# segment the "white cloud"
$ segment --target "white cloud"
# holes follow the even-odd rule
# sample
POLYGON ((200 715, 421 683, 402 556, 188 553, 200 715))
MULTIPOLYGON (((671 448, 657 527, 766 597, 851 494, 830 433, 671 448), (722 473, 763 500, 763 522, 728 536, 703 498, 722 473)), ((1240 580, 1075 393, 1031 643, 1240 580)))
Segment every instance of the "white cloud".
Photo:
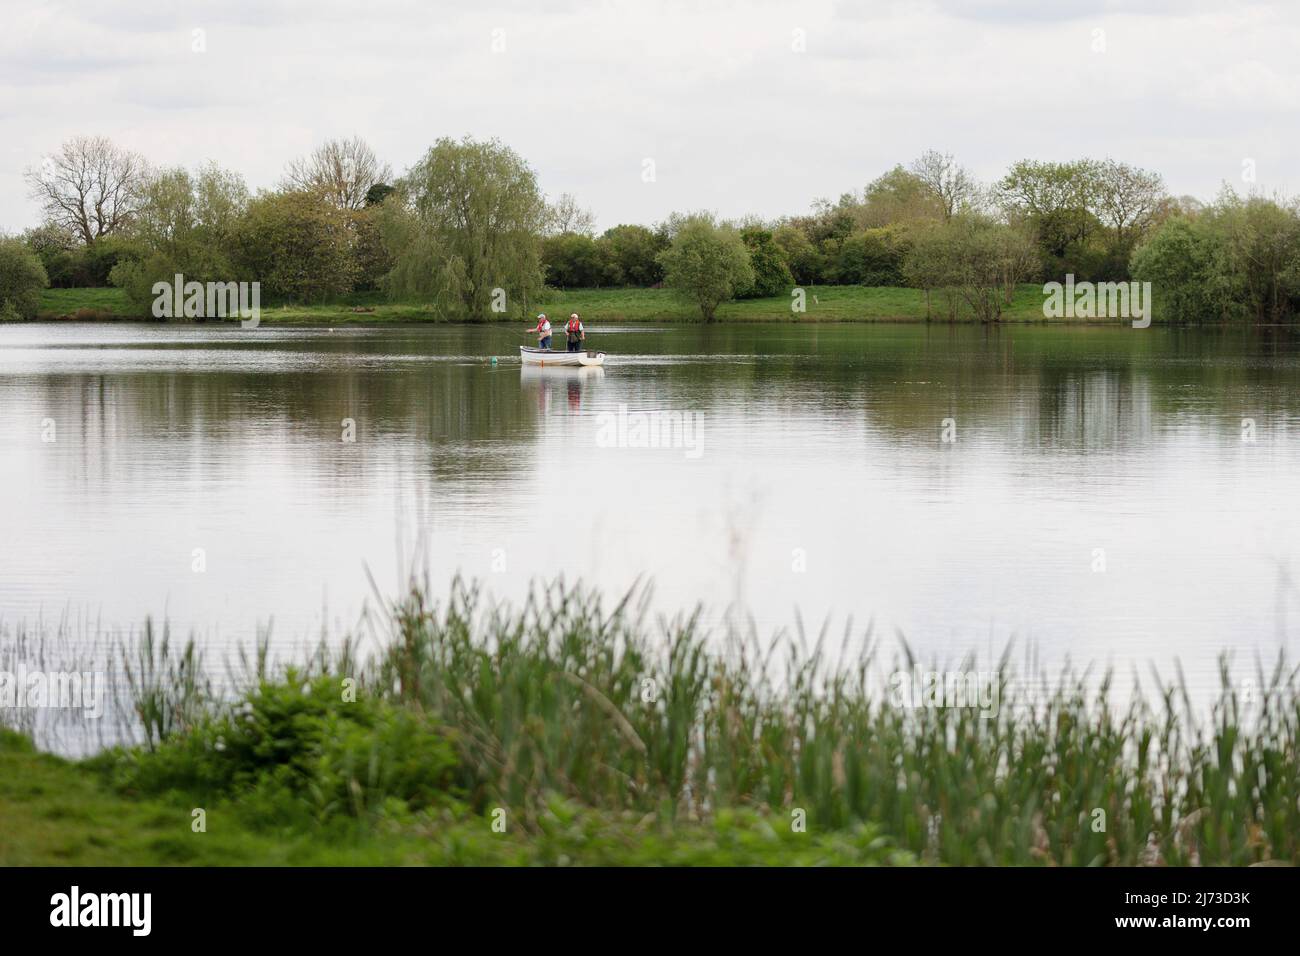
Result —
POLYGON ((659 220, 675 209, 708 207, 727 215, 801 212, 818 196, 836 196, 931 147, 949 150, 987 179, 1017 159, 1110 155, 1161 170, 1173 191, 1209 196, 1239 174, 1242 157, 1256 158, 1262 188, 1300 188, 1287 180, 1300 140, 1294 119, 1300 84, 1300 11, 1286 3, 1233 8, 1203 2, 936 2, 929 5, 838 2, 541 2, 419 3, 414 0, 161 2, 24 3, 0 0, 0 227, 21 228, 37 219, 20 174, 70 134, 103 133, 161 163, 193 165, 211 157, 242 172, 254 187, 274 185, 286 161, 328 136, 361 134, 400 171, 441 135, 497 136, 530 159, 548 193, 572 192, 597 212, 601 224, 659 220), (656 160, 658 182, 641 182, 641 162, 656 160), (193 29, 205 30, 206 53, 191 52, 193 29), (494 29, 504 30, 505 52, 491 52, 494 29), (792 50, 795 29, 806 38, 806 53, 792 50), (1095 50, 1096 30, 1104 30, 1105 52, 1095 50))

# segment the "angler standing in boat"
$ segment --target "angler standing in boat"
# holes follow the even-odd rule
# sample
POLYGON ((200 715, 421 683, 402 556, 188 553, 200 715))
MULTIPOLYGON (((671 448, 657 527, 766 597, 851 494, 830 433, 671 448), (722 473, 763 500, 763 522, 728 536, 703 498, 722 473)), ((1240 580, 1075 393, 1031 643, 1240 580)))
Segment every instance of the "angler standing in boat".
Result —
POLYGON ((537 325, 533 328, 526 331, 537 333, 539 340, 538 347, 542 349, 550 349, 552 336, 552 328, 551 324, 544 313, 538 315, 537 325))
POLYGON ((583 342, 585 342, 585 331, 577 313, 572 313, 566 326, 567 342, 567 352, 574 352, 582 351, 583 342))

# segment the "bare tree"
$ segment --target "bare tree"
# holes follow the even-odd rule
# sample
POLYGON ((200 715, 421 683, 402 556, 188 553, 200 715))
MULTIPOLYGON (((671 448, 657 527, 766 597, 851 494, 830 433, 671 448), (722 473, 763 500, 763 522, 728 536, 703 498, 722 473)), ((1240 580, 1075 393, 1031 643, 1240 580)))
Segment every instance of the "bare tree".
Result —
POLYGON ((579 206, 575 197, 569 193, 562 193, 554 204, 548 205, 548 232, 554 235, 573 233, 590 236, 594 233, 595 217, 591 211, 579 206))
POLYGON ((31 197, 40 202, 47 221, 64 229, 87 244, 118 231, 128 223, 138 208, 141 188, 147 176, 147 162, 138 154, 118 147, 106 138, 80 136, 66 141, 56 153, 46 158, 40 167, 28 168, 25 173, 31 197))
POLYGON ((392 178, 392 170, 388 164, 380 162, 366 142, 358 137, 328 140, 307 156, 294 160, 287 168, 281 187, 286 189, 321 193, 336 207, 346 210, 358 210, 365 207, 368 192, 377 184, 386 183, 392 178))
POLYGON ((935 150, 927 150, 911 164, 909 171, 922 182, 925 186, 938 200, 942 208, 945 221, 951 220, 956 213, 963 211, 973 211, 978 205, 981 192, 978 182, 967 170, 956 163, 952 154, 940 153, 935 150))

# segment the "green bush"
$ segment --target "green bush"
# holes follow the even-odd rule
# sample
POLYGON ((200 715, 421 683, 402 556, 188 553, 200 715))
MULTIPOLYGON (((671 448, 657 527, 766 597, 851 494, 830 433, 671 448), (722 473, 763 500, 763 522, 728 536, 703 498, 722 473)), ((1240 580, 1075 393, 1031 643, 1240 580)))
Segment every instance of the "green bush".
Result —
MULTIPOLYGON (((393 268, 393 256, 385 244, 374 210, 368 208, 347 212, 350 237, 350 247, 354 270, 356 291, 376 291, 380 289, 383 277, 393 268)), ((372 193, 383 184, 371 188, 372 193)))
POLYGON ((1208 219, 1194 221, 1176 216, 1162 224, 1145 244, 1136 249, 1131 261, 1131 271, 1135 281, 1150 282, 1156 311, 1162 319, 1174 321, 1201 320, 1222 320, 1239 310, 1243 297, 1239 280, 1228 267, 1228 252, 1222 237, 1210 227, 1208 219))
POLYGON ((41 291, 49 285, 49 280, 45 269, 37 255, 19 239, 0 239, 0 320, 33 319, 39 307, 41 291))
POLYGON ((100 759, 119 788, 143 794, 181 792, 202 800, 237 798, 256 808, 257 818, 290 821, 307 814, 317 821, 422 810, 448 801, 456 762, 452 744, 445 734, 414 711, 358 693, 353 701, 346 699, 341 678, 319 677, 309 680, 290 670, 282 681, 261 683, 234 707, 162 742, 155 751, 117 751, 100 759))
POLYGON ((576 233, 565 233, 545 238, 542 244, 542 259, 548 286, 561 289, 609 287, 621 284, 623 280, 622 272, 612 258, 609 247, 588 236, 576 233))
POLYGON ((138 243, 116 236, 106 236, 88 246, 73 240, 55 226, 46 226, 26 232, 24 236, 26 243, 39 258, 47 273, 50 288, 101 288, 111 284, 110 274, 118 265, 139 259, 145 253, 138 243))
POLYGON ((789 294, 794 285, 794 280, 782 249, 776 244, 772 231, 760 228, 746 228, 741 231, 741 237, 748 251, 754 275, 752 282, 737 291, 737 298, 762 298, 789 294))
POLYGON ((822 255, 803 230, 791 224, 783 224, 774 231, 773 237, 791 271, 794 282, 802 286, 825 282, 825 263, 822 255))
POLYGON ((171 286, 177 273, 184 273, 183 267, 164 253, 154 253, 143 259, 131 259, 118 263, 110 274, 111 283, 125 292, 132 309, 142 315, 151 315, 154 300, 153 285, 160 280, 171 286))
POLYGON ((309 303, 351 291, 357 276, 358 262, 354 259, 347 216, 315 193, 288 192, 262 195, 252 201, 235 226, 235 259, 240 280, 261 282, 262 295, 309 303))
POLYGON ((844 240, 832 265, 832 277, 837 283, 870 286, 900 286, 904 284, 902 270, 904 260, 912 245, 904 237, 901 230, 895 227, 880 227, 857 233, 844 240))
POLYGON ((618 282, 637 287, 652 287, 663 281, 663 270, 656 257, 668 247, 668 237, 665 229, 652 230, 644 226, 628 224, 621 224, 606 231, 597 241, 618 276, 618 282))

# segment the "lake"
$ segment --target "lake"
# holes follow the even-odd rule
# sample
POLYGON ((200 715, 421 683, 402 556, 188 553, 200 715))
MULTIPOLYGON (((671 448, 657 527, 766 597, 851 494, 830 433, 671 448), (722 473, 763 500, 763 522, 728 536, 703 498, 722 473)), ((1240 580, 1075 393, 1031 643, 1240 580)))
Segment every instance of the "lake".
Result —
POLYGON ((1295 572, 1300 535, 1300 341, 1278 331, 874 325, 591 328, 589 344, 610 354, 604 371, 520 370, 521 324, 502 327, 303 328, 53 324, 0 326, 0 621, 68 621, 74 630, 134 627, 151 615, 222 650, 269 626, 278 642, 305 642, 351 629, 375 591, 394 596, 417 555, 440 595, 457 571, 513 601, 562 574, 616 596, 639 580, 653 582, 655 607, 674 613, 702 602, 707 620, 751 619, 761 634, 802 620, 809 630, 871 627, 887 643, 900 633, 927 658, 1032 646, 1041 658, 1141 668, 1179 658, 1195 688, 1214 686, 1216 655, 1230 649, 1243 665, 1286 646, 1300 619, 1295 572))

